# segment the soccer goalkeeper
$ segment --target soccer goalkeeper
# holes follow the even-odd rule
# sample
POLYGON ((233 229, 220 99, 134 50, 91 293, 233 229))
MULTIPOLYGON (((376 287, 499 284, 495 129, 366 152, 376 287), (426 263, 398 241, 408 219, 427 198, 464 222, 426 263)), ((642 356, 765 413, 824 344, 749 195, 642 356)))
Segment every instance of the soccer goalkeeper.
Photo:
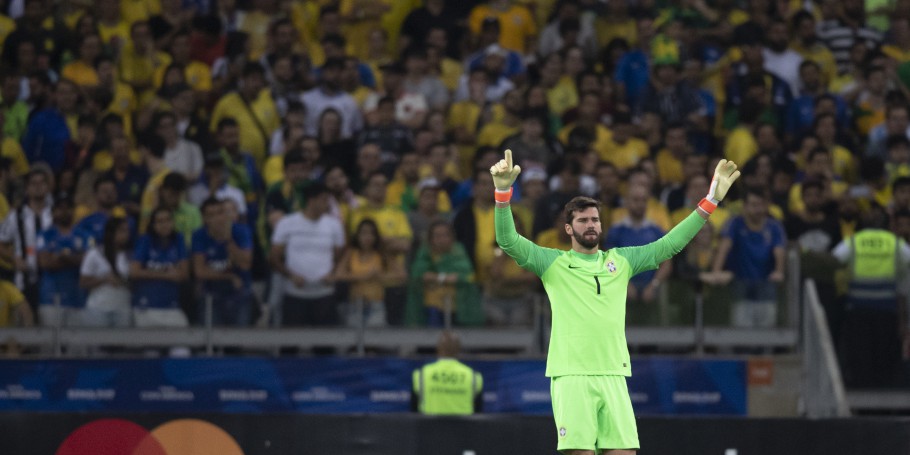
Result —
POLYGON ((545 376, 551 377, 551 394, 558 437, 558 450, 567 455, 587 455, 597 453, 617 455, 635 454, 639 446, 636 424, 625 378, 631 375, 630 358, 625 337, 626 294, 630 278, 640 272, 656 269, 660 263, 680 252, 697 233, 740 174, 733 162, 722 159, 717 165, 709 192, 693 213, 660 239, 648 245, 600 250, 603 233, 599 202, 589 197, 575 197, 565 205, 565 230, 572 240, 572 249, 567 251, 543 248, 516 233, 509 203, 513 184, 521 171, 520 167, 513 164, 510 150, 505 150, 505 157, 491 168, 495 186, 495 234, 499 246, 520 265, 540 276, 551 303, 552 328, 545 376))

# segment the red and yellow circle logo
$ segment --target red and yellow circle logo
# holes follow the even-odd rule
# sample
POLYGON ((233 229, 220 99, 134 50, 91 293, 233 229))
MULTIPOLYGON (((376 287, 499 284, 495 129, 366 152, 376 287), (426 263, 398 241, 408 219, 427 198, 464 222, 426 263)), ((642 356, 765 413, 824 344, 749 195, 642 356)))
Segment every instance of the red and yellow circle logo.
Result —
POLYGON ((81 426, 70 434, 57 450, 56 455, 239 455, 243 455, 243 451, 234 439, 226 432, 217 426, 205 421, 196 419, 179 419, 163 423, 151 431, 133 422, 122 419, 101 419, 81 426))

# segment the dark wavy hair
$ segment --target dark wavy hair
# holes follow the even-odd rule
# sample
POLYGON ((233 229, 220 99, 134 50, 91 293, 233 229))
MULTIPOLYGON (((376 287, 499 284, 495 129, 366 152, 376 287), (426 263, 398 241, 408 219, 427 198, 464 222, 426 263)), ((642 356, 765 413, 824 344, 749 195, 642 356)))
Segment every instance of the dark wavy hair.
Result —
MULTIPOLYGON (((121 217, 110 217, 105 224, 102 240, 103 252, 105 258, 111 266, 113 273, 120 278, 120 273, 117 268, 117 261, 116 261, 118 250, 115 240, 117 230, 123 225, 128 224, 128 219, 121 217)), ((129 249, 129 241, 125 249, 129 249)))

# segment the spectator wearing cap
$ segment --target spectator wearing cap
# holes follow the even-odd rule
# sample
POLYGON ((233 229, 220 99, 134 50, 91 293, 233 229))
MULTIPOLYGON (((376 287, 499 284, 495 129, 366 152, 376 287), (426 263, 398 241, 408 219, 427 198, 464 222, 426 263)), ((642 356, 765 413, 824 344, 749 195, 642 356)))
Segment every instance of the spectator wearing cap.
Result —
POLYGON ((192 233, 197 229, 202 226, 202 220, 198 207, 186 201, 186 195, 188 183, 181 173, 171 172, 163 179, 161 186, 158 189, 158 208, 164 208, 168 210, 172 213, 174 228, 185 240, 188 247, 192 238, 192 233))
MULTIPOLYGON (((252 277, 250 271, 252 265, 253 247, 253 236, 249 226, 235 222, 230 217, 230 210, 225 206, 233 201, 209 197, 201 205, 204 226, 194 232, 192 238, 192 262, 194 272, 201 285, 201 293, 212 300, 211 319, 213 325, 247 326, 250 322, 253 299, 251 289, 252 277)), ((205 306, 200 306, 199 320, 206 321, 205 306)))
POLYGON ((489 19, 496 19, 500 25, 499 44, 503 47, 524 54, 530 52, 535 46, 534 41, 538 33, 537 25, 532 15, 524 6, 516 5, 510 0, 492 0, 484 4, 477 5, 472 9, 468 18, 468 23, 471 33, 476 36, 480 35, 485 21, 489 19))
POLYGON ((322 112, 329 108, 333 108, 341 114, 342 121, 341 126, 341 137, 346 138, 350 137, 363 128, 363 118, 355 100, 351 95, 343 91, 341 85, 341 73, 344 68, 344 60, 340 58, 328 58, 321 70, 319 86, 303 93, 301 100, 306 107, 307 115, 306 128, 309 135, 316 136, 318 132, 318 122, 322 112))
POLYGON ((213 109, 209 126, 211 131, 215 131, 222 119, 230 117, 236 121, 240 129, 240 148, 252 154, 257 165, 261 165, 267 156, 269 142, 272 133, 280 127, 280 119, 273 99, 270 92, 265 86, 265 72, 261 65, 255 62, 248 62, 243 68, 237 91, 231 92, 221 97, 213 109))
POLYGON ((272 237, 270 260, 274 271, 281 274, 284 279, 282 314, 282 324, 288 326, 311 325, 334 325, 337 321, 337 304, 332 272, 345 244, 345 230, 337 219, 329 214, 329 191, 322 183, 312 183, 303 190, 304 205, 297 211, 282 218, 275 227, 272 237))
POLYGON ((228 200, 233 203, 241 221, 247 221, 247 207, 245 195, 240 189, 230 184, 223 157, 216 153, 211 153, 206 156, 204 168, 200 179, 187 190, 187 200, 190 204, 201 207, 207 199, 214 198, 220 201, 228 200))
POLYGON ((74 228, 73 221, 74 202, 71 197, 58 197, 54 202, 52 210, 53 225, 41 232, 37 239, 37 262, 41 272, 39 280, 40 295, 39 300, 39 315, 42 325, 51 326, 81 326, 85 301, 83 292, 79 286, 79 269, 84 255, 89 246, 87 239, 88 235, 74 228))

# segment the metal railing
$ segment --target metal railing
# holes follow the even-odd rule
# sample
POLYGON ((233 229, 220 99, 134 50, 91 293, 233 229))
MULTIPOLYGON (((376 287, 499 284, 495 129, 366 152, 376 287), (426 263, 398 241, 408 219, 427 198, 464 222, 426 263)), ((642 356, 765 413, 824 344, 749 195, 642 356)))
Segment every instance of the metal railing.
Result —
MULTIPOLYGON (((277 355, 283 348, 307 349, 314 347, 333 347, 337 352, 365 356, 370 349, 404 354, 434 347, 439 333, 439 328, 368 327, 363 317, 358 318, 356 323, 347 327, 255 328, 216 327, 213 323, 213 299, 207 295, 203 300, 204 308, 203 325, 187 328, 158 328, 154 329, 65 327, 60 320, 50 327, 26 328, 0 328, 0 342, 13 338, 21 346, 34 348, 42 356, 65 357, 97 353, 97 346, 113 346, 131 349, 159 347, 188 347, 203 355, 213 356, 227 348, 239 348, 239 352, 269 353, 277 355)), ((627 326, 627 341, 631 347, 655 346, 702 355, 709 348, 728 351, 738 347, 759 347, 776 350, 794 350, 799 342, 800 299, 799 254, 792 250, 788 255, 788 271, 785 292, 783 326, 771 328, 738 328, 708 325, 705 321, 705 302, 700 289, 694 295, 694 316, 691 323, 677 326, 627 326)), ((532 301, 532 320, 531 325, 505 328, 471 328, 457 327, 453 319, 452 301, 446 302, 443 323, 443 329, 456 329, 461 333, 463 347, 469 351, 508 352, 524 356, 543 356, 547 351, 550 333, 549 302, 544 294, 536 294, 532 301)), ((678 297, 663 289, 661 306, 678 297)), ((362 316, 365 309, 364 301, 354 301, 355 311, 362 316)), ((667 325, 667 318, 662 316, 661 323, 667 325)))
POLYGON ((803 404, 806 416, 814 418, 837 417, 850 416, 850 411, 834 346, 824 310, 819 300, 814 280, 809 279, 804 282, 803 319, 803 334, 801 347, 803 362, 803 377, 804 381, 803 404))

